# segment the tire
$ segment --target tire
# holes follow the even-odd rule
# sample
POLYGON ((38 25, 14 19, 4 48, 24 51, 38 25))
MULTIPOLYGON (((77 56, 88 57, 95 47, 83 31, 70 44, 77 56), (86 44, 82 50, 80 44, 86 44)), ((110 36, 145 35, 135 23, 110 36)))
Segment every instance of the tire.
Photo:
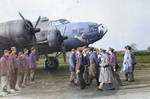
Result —
POLYGON ((47 59, 45 62, 45 67, 49 70, 56 70, 59 66, 59 62, 57 58, 53 57, 49 57, 49 59, 51 63, 49 63, 47 59))

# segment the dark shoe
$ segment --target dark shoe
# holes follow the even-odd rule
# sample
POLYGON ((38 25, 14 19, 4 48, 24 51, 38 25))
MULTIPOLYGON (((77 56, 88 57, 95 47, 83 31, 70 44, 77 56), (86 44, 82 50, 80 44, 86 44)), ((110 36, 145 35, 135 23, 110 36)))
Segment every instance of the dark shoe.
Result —
POLYGON ((86 85, 90 87, 90 84, 88 84, 86 85))
POLYGON ((119 83, 120 86, 122 86, 122 83, 119 83))
POLYGON ((85 87, 81 87, 81 89, 85 89, 85 87))
POLYGON ((70 82, 70 86, 74 85, 74 83, 72 82, 70 82))
POLYGON ((79 85, 74 83, 75 86, 79 86, 79 85))
POLYGON ((115 90, 115 88, 110 88, 112 89, 108 89, 111 90, 115 90))
POLYGON ((128 81, 128 79, 124 80, 127 81, 128 81))
POLYGON ((99 88, 98 89, 99 91, 103 91, 103 89, 99 88))
POLYGON ((132 81, 127 81, 129 82, 133 82, 135 80, 130 80, 132 81))

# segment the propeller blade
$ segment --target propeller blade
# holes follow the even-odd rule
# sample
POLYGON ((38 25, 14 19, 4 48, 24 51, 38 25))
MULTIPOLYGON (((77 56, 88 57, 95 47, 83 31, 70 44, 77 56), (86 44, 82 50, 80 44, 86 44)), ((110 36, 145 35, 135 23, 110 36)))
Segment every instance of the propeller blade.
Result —
POLYGON ((39 60, 38 49, 37 41, 35 35, 33 35, 32 38, 33 47, 34 47, 36 51, 35 55, 36 53, 36 60, 38 61, 39 60))
POLYGON ((22 18, 26 25, 27 25, 31 28, 33 29, 33 27, 29 25, 25 19, 19 11, 20 18, 21 17, 22 18))
POLYGON ((62 51, 65 64, 66 62, 66 52, 64 43, 62 43, 62 51))
POLYGON ((38 20, 36 22, 35 29, 38 24, 40 20, 41 16, 39 16, 38 20))
POLYGON ((63 35, 64 36, 66 29, 66 27, 65 27, 63 35))

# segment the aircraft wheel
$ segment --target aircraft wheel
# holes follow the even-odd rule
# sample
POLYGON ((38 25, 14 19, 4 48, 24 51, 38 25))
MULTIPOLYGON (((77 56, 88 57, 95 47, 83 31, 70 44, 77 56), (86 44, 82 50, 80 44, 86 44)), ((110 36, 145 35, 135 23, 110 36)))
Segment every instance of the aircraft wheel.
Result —
POLYGON ((59 62, 57 58, 53 57, 49 57, 50 64, 47 59, 45 62, 45 65, 47 69, 52 70, 56 70, 59 66, 59 62))

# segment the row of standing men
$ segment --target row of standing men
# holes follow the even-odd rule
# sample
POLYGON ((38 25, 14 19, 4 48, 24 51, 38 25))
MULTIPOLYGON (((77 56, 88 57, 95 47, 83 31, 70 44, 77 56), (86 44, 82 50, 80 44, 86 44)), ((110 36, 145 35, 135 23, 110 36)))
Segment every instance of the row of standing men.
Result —
MULTIPOLYGON (((69 69, 71 73, 70 78, 70 84, 73 85, 79 85, 81 89, 83 89, 87 86, 89 86, 92 84, 93 78, 96 78, 98 89, 98 90, 103 91, 103 87, 104 83, 108 83, 109 85, 108 89, 110 90, 114 90, 115 88, 115 86, 114 81, 116 77, 116 79, 119 85, 122 86, 122 83, 119 76, 117 72, 119 68, 117 61, 116 53, 115 53, 113 48, 109 48, 109 52, 105 52, 107 51, 104 49, 100 49, 100 52, 102 53, 98 53, 97 54, 96 49, 90 48, 89 51, 86 47, 84 50, 80 49, 77 50, 77 53, 75 49, 72 49, 72 54, 70 55, 69 62, 70 62, 69 69)), ((129 67, 127 65, 123 65, 122 69, 121 68, 121 73, 125 74, 126 78, 126 81, 134 81, 133 78, 129 76, 133 74, 133 70, 131 74, 129 70, 128 72, 127 69, 123 69, 129 67), (122 72, 125 71, 126 70, 126 72, 122 72), (130 80, 131 78, 132 78, 132 80, 130 80)), ((126 58, 127 50, 129 46, 127 46, 125 47, 126 51, 125 56, 126 58)), ((129 59, 125 58, 124 58, 124 62, 123 64, 129 59)))
POLYGON ((0 67, 1 81, 2 95, 5 95, 11 93, 15 91, 17 91, 22 88, 23 88, 28 85, 27 82, 27 81, 30 75, 30 81, 31 79, 30 83, 35 83, 34 78, 35 69, 37 68, 35 52, 36 51, 34 47, 31 48, 31 52, 28 58, 28 49, 25 48, 23 51, 18 53, 18 58, 16 54, 17 50, 16 47, 11 47, 11 53, 7 50, 8 49, 4 50, 4 55, 1 57, 0 62, 0 67))

